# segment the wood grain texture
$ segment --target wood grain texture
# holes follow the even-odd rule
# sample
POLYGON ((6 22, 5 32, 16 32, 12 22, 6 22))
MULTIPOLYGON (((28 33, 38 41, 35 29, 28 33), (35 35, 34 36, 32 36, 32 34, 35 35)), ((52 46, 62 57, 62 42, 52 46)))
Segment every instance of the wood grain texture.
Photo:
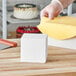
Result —
POLYGON ((48 49, 48 55, 47 62, 45 64, 39 63, 32 63, 20 62, 20 40, 18 39, 13 39, 15 40, 11 40, 16 42, 18 43, 18 47, 14 48, 11 48, 4 50, 1 51, 0 49, 0 76, 29 76, 27 75, 32 76, 76 76, 76 50, 65 49, 61 48, 53 47, 49 46, 48 49))

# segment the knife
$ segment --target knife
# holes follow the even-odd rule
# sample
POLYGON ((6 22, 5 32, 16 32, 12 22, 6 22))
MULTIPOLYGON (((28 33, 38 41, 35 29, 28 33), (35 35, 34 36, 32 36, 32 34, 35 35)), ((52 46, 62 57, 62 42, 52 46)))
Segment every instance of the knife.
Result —
POLYGON ((6 49, 12 47, 16 47, 17 45, 17 43, 15 42, 2 39, 0 39, 0 50, 6 49))

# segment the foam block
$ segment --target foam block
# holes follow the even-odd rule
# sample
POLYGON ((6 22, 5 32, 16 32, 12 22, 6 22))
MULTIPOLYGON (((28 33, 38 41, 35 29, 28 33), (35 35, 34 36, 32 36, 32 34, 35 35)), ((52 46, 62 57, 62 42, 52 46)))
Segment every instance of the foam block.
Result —
POLYGON ((45 63, 47 58, 47 35, 43 34, 24 34, 21 39, 21 62, 30 62, 41 63, 45 63))

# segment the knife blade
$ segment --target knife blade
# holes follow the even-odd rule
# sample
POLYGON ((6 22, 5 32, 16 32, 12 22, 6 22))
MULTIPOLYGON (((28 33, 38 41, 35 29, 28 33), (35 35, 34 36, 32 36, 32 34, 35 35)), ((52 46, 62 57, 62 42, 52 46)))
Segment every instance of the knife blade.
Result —
POLYGON ((11 47, 9 45, 1 44, 0 44, 0 50, 3 50, 9 48, 11 47))
POLYGON ((16 47, 17 45, 17 43, 15 42, 2 39, 0 39, 0 50, 6 49, 10 47, 16 47))

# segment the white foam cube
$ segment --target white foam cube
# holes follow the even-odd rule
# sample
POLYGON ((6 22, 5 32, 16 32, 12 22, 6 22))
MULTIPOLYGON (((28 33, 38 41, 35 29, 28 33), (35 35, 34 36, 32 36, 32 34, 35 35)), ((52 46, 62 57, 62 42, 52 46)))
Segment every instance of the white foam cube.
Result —
POLYGON ((24 34, 21 39, 21 62, 32 62, 41 63, 45 63, 47 58, 47 35, 43 34, 24 34))

